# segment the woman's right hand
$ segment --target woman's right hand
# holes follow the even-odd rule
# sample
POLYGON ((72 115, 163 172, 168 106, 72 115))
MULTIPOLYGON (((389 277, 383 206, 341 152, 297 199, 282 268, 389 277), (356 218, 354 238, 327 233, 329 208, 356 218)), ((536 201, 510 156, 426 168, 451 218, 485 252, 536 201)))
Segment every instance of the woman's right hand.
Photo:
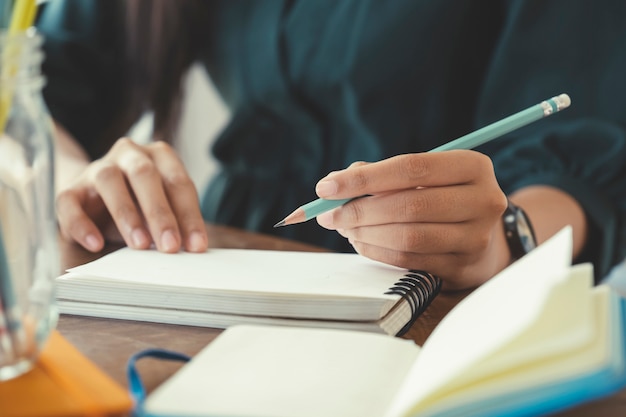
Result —
POLYGON ((202 218, 196 189, 182 162, 171 147, 164 142, 159 141, 146 145, 139 145, 126 137, 118 140, 105 156, 90 163, 75 180, 58 191, 56 199, 57 216, 61 233, 65 238, 76 241, 90 251, 96 252, 102 249, 106 241, 124 241, 130 248, 147 249, 154 243, 159 251, 173 253, 182 249, 192 252, 204 252, 208 246, 207 232, 202 218))

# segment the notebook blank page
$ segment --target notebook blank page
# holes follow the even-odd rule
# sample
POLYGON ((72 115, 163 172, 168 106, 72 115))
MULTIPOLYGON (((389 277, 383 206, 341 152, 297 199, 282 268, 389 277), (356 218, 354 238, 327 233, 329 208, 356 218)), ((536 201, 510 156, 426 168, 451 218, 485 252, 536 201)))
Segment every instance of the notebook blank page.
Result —
POLYGON ((228 329, 202 351, 189 363, 151 394, 146 403, 146 410, 149 416, 188 416, 321 417, 381 417, 420 350, 412 341, 361 332, 262 326, 235 326, 228 329))
POLYGON ((406 270, 376 262, 355 254, 320 253, 231 249, 213 249, 201 254, 185 253, 167 254, 152 250, 136 250, 124 248, 85 265, 70 269, 67 278, 82 277, 97 277, 139 284, 148 284, 229 291, 263 292, 293 294, 321 294, 348 297, 369 297, 394 299, 398 296, 383 296, 384 292, 405 275, 406 270))

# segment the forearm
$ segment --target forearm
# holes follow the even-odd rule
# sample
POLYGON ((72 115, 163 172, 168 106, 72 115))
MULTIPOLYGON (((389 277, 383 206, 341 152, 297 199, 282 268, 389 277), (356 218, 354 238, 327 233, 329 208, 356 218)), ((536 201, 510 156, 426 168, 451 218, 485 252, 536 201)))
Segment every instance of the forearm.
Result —
POLYGON ((90 162, 90 158, 82 147, 72 136, 72 135, 59 124, 55 122, 55 189, 58 190, 65 188, 83 171, 90 162))
POLYGON ((511 201, 525 210, 533 226, 538 244, 543 242, 567 225, 571 225, 573 230, 573 255, 574 259, 581 253, 587 240, 588 228, 587 220, 583 209, 579 203, 568 194, 554 187, 538 185, 533 185, 518 190, 509 196, 511 201))

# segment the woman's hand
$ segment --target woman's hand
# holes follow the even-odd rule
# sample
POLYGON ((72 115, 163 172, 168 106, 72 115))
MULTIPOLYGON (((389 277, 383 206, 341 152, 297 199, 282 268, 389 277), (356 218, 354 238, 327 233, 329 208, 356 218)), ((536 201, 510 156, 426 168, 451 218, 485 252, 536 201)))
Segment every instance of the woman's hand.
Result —
POLYGON ((322 227, 335 230, 348 239, 358 253, 373 259, 404 268, 425 270, 441 277, 447 289, 475 287, 487 280, 509 264, 510 253, 504 235, 501 217, 508 203, 496 180, 491 160, 477 151, 454 151, 400 155, 375 163, 357 163, 345 170, 331 173, 318 182, 316 191, 320 198, 335 199, 365 196, 317 217, 317 221, 322 227))
POLYGON ((89 250, 94 252, 102 249, 106 240, 113 241, 123 240, 130 248, 145 249, 154 243, 159 251, 176 252, 182 248, 192 252, 202 252, 207 249, 208 241, 206 230, 200 211, 196 189, 179 158, 171 147, 162 141, 140 146, 127 138, 121 138, 104 157, 89 164, 73 182, 58 192, 56 202, 58 220, 62 234, 66 238, 74 240, 89 250))

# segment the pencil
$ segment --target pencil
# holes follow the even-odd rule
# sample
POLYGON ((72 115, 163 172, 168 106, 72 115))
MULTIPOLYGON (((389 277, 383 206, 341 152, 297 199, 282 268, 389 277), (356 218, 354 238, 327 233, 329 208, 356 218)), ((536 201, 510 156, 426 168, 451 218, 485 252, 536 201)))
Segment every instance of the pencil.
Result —
MULTIPOLYGON (((1 63, 2 76, 6 78, 14 76, 18 69, 15 62, 9 61, 11 55, 15 54, 14 50, 16 46, 11 44, 10 37, 25 31, 32 25, 37 11, 37 5, 35 0, 16 0, 13 6, 10 23, 8 31, 9 36, 6 47, 7 48, 0 57, 1 63)), ((7 88, 0 96, 0 134, 4 132, 9 114, 11 105, 13 90, 7 88)))
MULTIPOLYGON (((438 152, 456 149, 471 149, 531 123, 569 107, 571 103, 570 97, 566 94, 560 94, 489 125, 454 140, 432 149, 428 152, 438 152)), ((320 198, 299 207, 281 221, 273 226, 278 227, 305 222, 325 212, 341 206, 355 198, 331 200, 320 198)))

